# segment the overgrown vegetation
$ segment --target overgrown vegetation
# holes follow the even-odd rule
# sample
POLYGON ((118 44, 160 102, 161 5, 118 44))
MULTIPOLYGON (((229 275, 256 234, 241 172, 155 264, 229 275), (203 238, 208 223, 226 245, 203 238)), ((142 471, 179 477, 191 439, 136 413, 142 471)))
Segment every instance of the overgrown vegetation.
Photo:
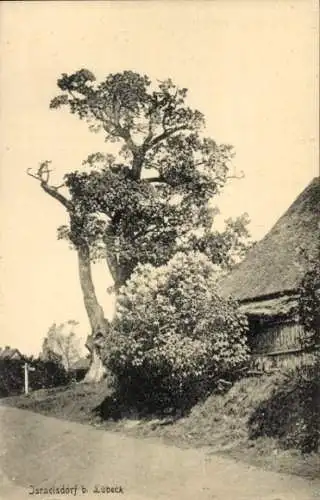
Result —
POLYGON ((235 379, 237 371, 242 368, 248 359, 248 349, 246 343, 246 317, 238 311, 238 304, 231 299, 220 298, 217 283, 217 269, 206 256, 198 252, 188 254, 178 253, 164 266, 155 267, 150 265, 138 267, 119 294, 116 317, 113 323, 111 346, 105 352, 106 362, 114 375, 118 397, 145 411, 160 412, 171 407, 173 411, 190 408, 199 398, 203 397, 213 390, 218 379, 235 379))
POLYGON ((248 422, 249 436, 252 440, 264 436, 275 438, 283 448, 293 448, 305 453, 318 452, 320 439, 320 427, 319 418, 320 410, 319 373, 315 364, 308 367, 298 368, 282 375, 282 380, 280 385, 271 393, 269 397, 262 401, 251 415, 248 422))
POLYGON ((306 332, 308 334, 305 343, 305 347, 312 350, 320 347, 320 248, 316 257, 317 258, 311 258, 308 266, 308 270, 301 281, 299 289, 299 309, 298 311, 300 320, 303 325, 306 332))
MULTIPOLYGON (((45 361, 38 359, 32 359, 32 366, 35 370, 29 372, 29 383, 30 389, 35 390, 42 388, 47 388, 59 386, 67 384, 70 380, 70 376, 61 364, 53 361, 45 361)), ((5 397, 17 394, 22 394, 24 390, 24 361, 16 360, 0 360, 0 397, 5 397)))

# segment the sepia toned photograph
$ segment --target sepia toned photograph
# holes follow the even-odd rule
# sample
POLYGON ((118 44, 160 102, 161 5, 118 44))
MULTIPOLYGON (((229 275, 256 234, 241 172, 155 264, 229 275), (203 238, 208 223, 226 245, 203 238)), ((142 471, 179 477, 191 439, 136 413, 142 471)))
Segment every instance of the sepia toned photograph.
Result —
POLYGON ((320 216, 319 137, 319 4, 313 0, 200 0, 8 1, 0 1, 0 209, 1 320, 0 337, 0 500, 58 500, 75 497, 90 500, 313 500, 320 498, 320 216))

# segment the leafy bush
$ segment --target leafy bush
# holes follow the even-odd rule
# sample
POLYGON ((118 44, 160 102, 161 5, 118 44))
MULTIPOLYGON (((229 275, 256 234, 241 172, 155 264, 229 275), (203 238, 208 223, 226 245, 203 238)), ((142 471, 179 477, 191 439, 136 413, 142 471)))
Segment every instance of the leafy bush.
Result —
POLYGON ((57 363, 53 361, 43 361, 38 359, 33 361, 32 365, 35 370, 29 373, 29 380, 30 388, 33 390, 44 388, 51 388, 60 386, 65 385, 69 382, 71 378, 64 367, 61 363, 57 363))
POLYGON ((271 395, 259 404, 259 405, 251 415, 248 423, 249 437, 254 439, 265 436, 277 439, 283 448, 295 448, 304 453, 310 453, 319 449, 320 435, 319 408, 320 409, 318 370, 317 362, 312 365, 301 367, 282 374, 283 379, 281 384, 275 387, 271 395))
POLYGON ((117 388, 123 396, 135 404, 139 404, 151 410, 172 406, 183 407, 190 405, 210 388, 219 377, 232 377, 236 370, 246 362, 248 355, 246 340, 246 319, 238 310, 237 303, 231 299, 225 299, 220 296, 217 286, 217 268, 201 253, 194 252, 188 254, 178 253, 165 265, 157 268, 150 265, 139 266, 125 286, 121 289, 118 299, 116 316, 114 321, 111 348, 105 360, 116 377, 117 388))
POLYGON ((23 389, 24 379, 23 362, 16 360, 0 360, 0 398, 21 393, 23 389))

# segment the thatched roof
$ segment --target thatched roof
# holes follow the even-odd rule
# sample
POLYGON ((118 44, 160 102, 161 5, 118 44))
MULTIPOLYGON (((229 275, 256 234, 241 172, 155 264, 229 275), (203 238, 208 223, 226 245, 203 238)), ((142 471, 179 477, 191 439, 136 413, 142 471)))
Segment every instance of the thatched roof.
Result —
POLYGON ((254 301, 247 302, 245 301, 240 304, 240 310, 247 315, 252 318, 259 318, 260 320, 274 318, 272 319, 281 318, 295 318, 297 314, 298 302, 298 297, 296 293, 292 295, 285 295, 266 299, 262 299, 254 301))
MULTIPOLYGON (((315 256, 319 253, 320 219, 320 178, 315 178, 300 195, 265 237, 252 248, 244 260, 220 283, 221 291, 224 296, 232 296, 241 301, 249 301, 292 292, 296 290, 307 267, 307 259, 302 255, 315 256)), ((272 204, 272 191, 269 198, 272 204)))

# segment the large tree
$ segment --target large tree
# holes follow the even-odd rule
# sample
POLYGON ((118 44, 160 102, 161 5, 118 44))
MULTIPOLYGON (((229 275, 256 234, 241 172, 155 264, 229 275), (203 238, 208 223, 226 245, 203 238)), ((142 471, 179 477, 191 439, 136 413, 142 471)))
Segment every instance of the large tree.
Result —
POLYGON ((157 266, 166 263, 177 251, 191 248, 204 252, 215 264, 227 268, 246 250, 246 217, 228 221, 223 232, 213 231, 213 222, 216 211, 211 204, 212 198, 219 193, 227 181, 230 163, 233 156, 233 148, 227 144, 219 144, 203 135, 204 117, 199 111, 190 109, 186 103, 187 89, 177 87, 170 79, 153 86, 148 77, 129 71, 110 75, 100 83, 96 82, 94 74, 83 69, 71 75, 63 74, 57 83, 63 93, 51 100, 51 108, 67 107, 71 113, 88 122, 90 130, 103 133, 106 142, 113 143, 112 154, 93 153, 84 162, 84 168, 66 174, 62 186, 51 186, 49 162, 43 162, 36 173, 31 174, 40 181, 42 189, 65 207, 69 215, 69 225, 59 228, 59 236, 67 238, 78 252, 79 274, 84 300, 92 331, 87 344, 92 353, 94 362, 86 380, 97 380, 103 375, 103 369, 99 356, 99 349, 105 344, 108 333, 108 324, 96 296, 91 274, 91 259, 104 258, 114 282, 113 291, 117 293, 130 277, 137 264, 149 263, 157 266))

